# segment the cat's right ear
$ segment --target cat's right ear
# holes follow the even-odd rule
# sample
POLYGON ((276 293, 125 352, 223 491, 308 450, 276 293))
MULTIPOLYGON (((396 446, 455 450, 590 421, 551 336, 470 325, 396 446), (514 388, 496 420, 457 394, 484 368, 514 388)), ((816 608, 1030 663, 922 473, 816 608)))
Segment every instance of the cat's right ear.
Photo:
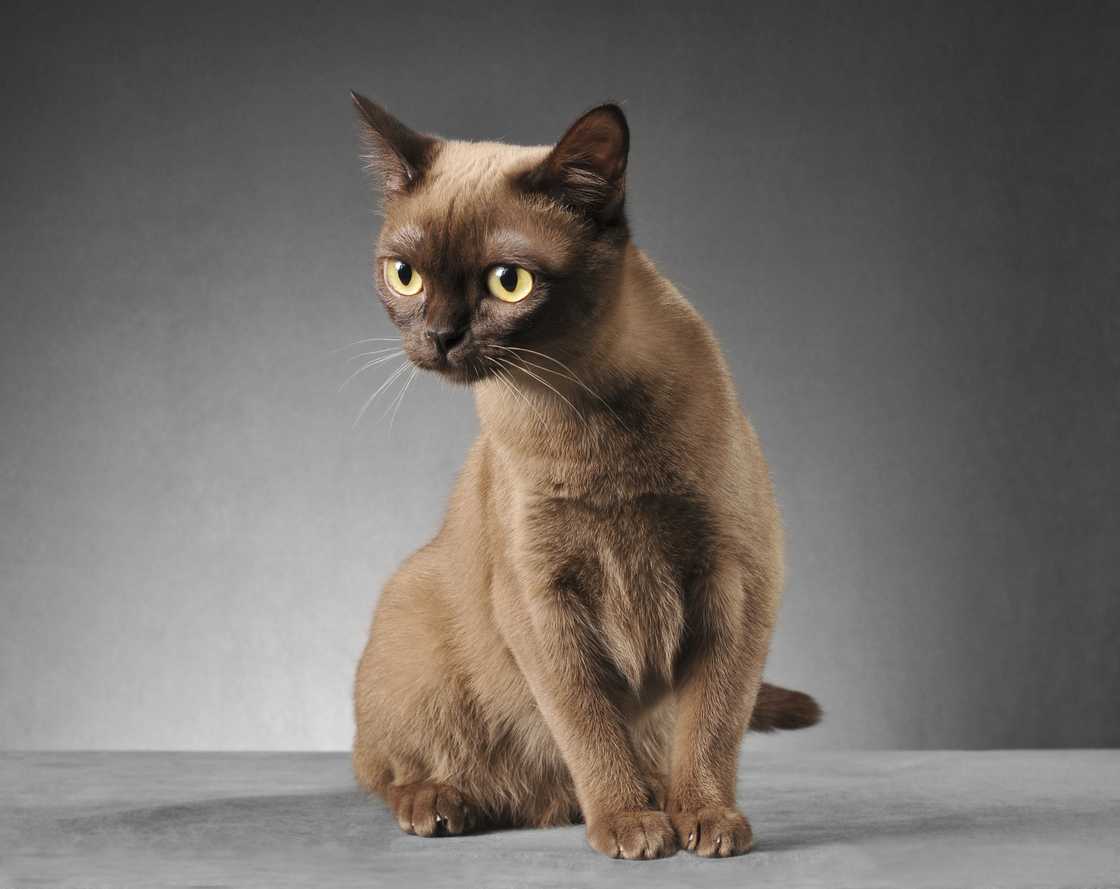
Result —
POLYGON ((629 144, 629 129, 623 110, 617 104, 609 103, 593 108, 578 119, 567 131, 542 162, 521 177, 521 185, 531 191, 542 192, 573 208, 587 213, 603 222, 617 221, 622 215, 629 144))
POLYGON ((351 92, 351 98, 358 113, 365 158, 369 169, 379 177, 387 196, 410 190, 419 182, 430 163, 438 143, 437 139, 413 131, 371 100, 355 92, 351 92))

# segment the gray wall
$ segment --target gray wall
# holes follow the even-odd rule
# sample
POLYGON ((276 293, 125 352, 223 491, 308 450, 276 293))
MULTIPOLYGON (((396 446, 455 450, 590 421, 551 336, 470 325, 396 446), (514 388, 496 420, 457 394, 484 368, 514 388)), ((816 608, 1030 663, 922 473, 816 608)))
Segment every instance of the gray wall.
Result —
POLYGON ((0 361, 0 747, 341 748, 350 742, 349 682, 380 582, 435 529, 448 488, 476 427, 467 393, 418 378, 389 430, 381 400, 355 430, 351 420, 390 365, 336 392, 347 371, 347 342, 392 333, 371 295, 368 264, 376 206, 359 168, 347 89, 363 89, 417 126, 456 137, 548 142, 582 109, 608 96, 623 100, 633 123, 632 212, 637 239, 717 328, 771 460, 789 531, 789 587, 769 675, 819 694, 829 716, 819 731, 761 743, 802 746, 1000 747, 1120 745, 1120 473, 1115 454, 1120 437, 1120 6, 955 8, 905 4, 772 6, 447 4, 407 3, 243 8, 17 9, 4 24, 0 361))

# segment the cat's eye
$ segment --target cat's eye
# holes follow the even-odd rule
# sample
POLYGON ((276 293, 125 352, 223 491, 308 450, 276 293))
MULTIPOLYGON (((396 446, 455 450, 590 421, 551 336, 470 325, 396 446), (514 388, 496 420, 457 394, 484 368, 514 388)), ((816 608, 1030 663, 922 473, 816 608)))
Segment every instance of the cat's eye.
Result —
POLYGON ((506 265, 497 265, 490 269, 487 275, 487 285, 490 293, 501 300, 513 303, 523 300, 533 288, 533 278, 531 273, 525 269, 518 266, 506 265))
POLYGON ((423 282, 419 273, 407 263, 398 259, 387 259, 384 264, 384 272, 386 281, 392 290, 403 296, 413 296, 419 293, 423 286, 423 282))

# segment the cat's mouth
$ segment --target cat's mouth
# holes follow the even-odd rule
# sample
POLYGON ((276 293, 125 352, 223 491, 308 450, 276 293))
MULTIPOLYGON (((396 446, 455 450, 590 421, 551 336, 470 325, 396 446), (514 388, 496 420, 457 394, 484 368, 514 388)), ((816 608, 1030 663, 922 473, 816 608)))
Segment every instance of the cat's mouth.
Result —
POLYGON ((454 383, 468 385, 478 382, 490 376, 491 372, 483 355, 475 348, 466 349, 448 354, 439 352, 419 355, 410 355, 410 359, 414 365, 423 370, 433 372, 454 383))

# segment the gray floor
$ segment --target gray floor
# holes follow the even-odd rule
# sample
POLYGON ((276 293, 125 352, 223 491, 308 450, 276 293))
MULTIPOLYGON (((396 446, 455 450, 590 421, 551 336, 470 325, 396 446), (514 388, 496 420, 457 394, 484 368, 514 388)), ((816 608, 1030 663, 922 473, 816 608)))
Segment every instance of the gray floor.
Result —
POLYGON ((0 885, 7 887, 217 887, 221 886, 422 887, 734 886, 765 887, 1120 887, 1120 751, 1056 752, 757 754, 744 763, 739 795, 756 829, 757 849, 745 858, 708 862, 683 853, 659 862, 616 862, 592 854, 579 827, 428 840, 402 835, 383 807, 355 792, 343 754, 0 753, 0 885))

